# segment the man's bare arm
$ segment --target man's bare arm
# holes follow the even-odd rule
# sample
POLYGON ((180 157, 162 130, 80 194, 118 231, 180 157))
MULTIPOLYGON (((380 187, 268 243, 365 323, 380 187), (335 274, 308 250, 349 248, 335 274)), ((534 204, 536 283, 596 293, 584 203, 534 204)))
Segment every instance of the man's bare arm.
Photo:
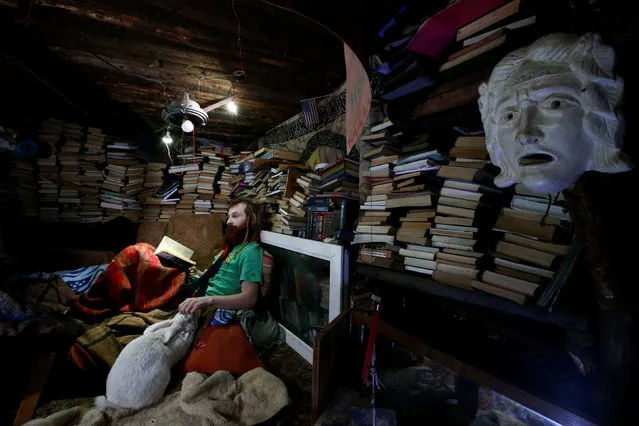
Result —
POLYGON ((226 296, 207 296, 195 298, 190 298, 181 303, 179 307, 180 312, 188 314, 192 314, 203 307, 210 306, 223 309, 249 309, 254 307, 257 302, 260 287, 258 282, 242 281, 242 291, 238 294, 226 296))

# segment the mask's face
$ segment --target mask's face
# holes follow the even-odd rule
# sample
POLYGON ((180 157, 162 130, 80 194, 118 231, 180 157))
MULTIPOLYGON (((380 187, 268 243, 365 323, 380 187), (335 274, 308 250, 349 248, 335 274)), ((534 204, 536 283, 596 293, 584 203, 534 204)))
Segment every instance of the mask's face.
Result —
POLYGON ((581 174, 587 170, 593 149, 590 141, 583 137, 583 122, 584 112, 580 103, 580 83, 570 74, 568 69, 556 70, 565 72, 526 81, 526 72, 530 77, 530 71, 523 69, 520 76, 512 76, 509 80, 519 83, 498 98, 495 110, 496 140, 503 154, 502 161, 510 165, 517 181, 522 183, 530 190, 541 193, 553 193, 558 192, 574 183, 581 174))

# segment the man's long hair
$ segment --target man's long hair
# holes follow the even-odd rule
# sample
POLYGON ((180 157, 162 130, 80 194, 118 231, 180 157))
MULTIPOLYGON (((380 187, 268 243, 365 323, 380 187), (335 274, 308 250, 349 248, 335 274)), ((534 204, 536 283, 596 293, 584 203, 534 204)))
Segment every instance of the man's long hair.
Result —
POLYGON ((247 217, 246 231, 245 234, 243 244, 259 240, 259 236, 261 228, 261 222, 259 208, 253 201, 243 198, 237 198, 230 201, 228 204, 229 209, 237 205, 243 204, 245 208, 245 213, 247 217))

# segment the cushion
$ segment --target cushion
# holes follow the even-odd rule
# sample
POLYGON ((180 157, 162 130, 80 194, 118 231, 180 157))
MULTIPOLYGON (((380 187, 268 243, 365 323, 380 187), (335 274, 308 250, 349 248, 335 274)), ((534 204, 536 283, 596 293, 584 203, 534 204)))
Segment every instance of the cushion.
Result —
POLYGON ((168 222, 150 221, 142 221, 139 226, 137 235, 136 242, 140 243, 142 242, 147 243, 155 247, 157 247, 165 234, 168 227, 168 222))
POLYGON ((263 267, 262 274, 262 296, 266 297, 268 295, 271 285, 272 269, 273 261, 273 257, 270 253, 263 249, 262 269, 263 267))
POLYGON ((212 374, 218 371, 228 371, 233 374, 241 375, 258 367, 265 367, 254 349, 250 344, 243 329, 240 324, 235 323, 225 326, 207 326, 196 340, 190 353, 184 363, 183 373, 196 372, 212 374))
POLYGON ((223 215, 219 214, 212 214, 210 215, 176 215, 170 220, 166 231, 166 235, 189 248, 195 251, 191 259, 196 262, 198 269, 203 270, 208 268, 211 264, 215 255, 223 246, 223 215))

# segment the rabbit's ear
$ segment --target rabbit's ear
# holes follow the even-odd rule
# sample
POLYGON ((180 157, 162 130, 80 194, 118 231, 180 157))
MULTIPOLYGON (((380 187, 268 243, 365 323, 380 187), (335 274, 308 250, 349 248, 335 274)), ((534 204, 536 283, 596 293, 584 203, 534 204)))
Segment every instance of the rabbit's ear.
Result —
POLYGON ((168 329, 164 335, 163 342, 166 346, 169 343, 182 328, 175 325, 174 326, 168 329))
POLYGON ((154 324, 148 327, 144 330, 143 334, 147 334, 153 332, 157 330, 171 326, 172 322, 172 320, 166 320, 154 324))

